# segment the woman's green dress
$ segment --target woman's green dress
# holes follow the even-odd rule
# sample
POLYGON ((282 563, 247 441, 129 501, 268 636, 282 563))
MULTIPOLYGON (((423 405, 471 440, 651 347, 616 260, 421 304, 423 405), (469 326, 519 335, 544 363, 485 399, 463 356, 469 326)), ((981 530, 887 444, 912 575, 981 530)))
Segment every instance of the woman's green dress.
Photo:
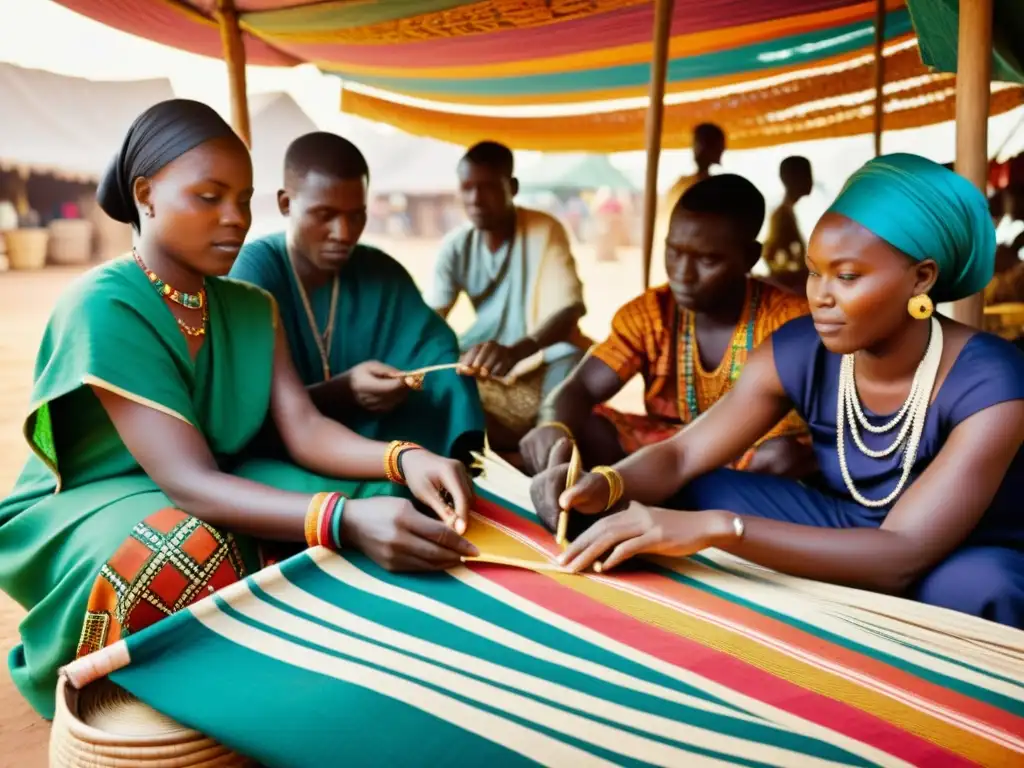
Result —
MULTIPOLYGON (((31 404, 23 432, 33 451, 10 496, 0 503, 0 587, 29 612, 20 626, 22 643, 10 651, 9 668, 17 687, 43 716, 52 717, 58 667, 74 659, 90 591, 101 568, 144 518, 173 504, 143 472, 122 441, 92 390, 100 387, 192 424, 201 432, 225 471, 279 488, 302 492, 338 490, 350 497, 393 495, 399 492, 391 483, 327 480, 288 463, 241 458, 242 451, 260 429, 269 410, 276 315, 273 300, 263 290, 228 279, 207 279, 209 318, 206 341, 194 361, 172 314, 134 261, 124 258, 102 265, 79 278, 59 300, 46 329, 37 358, 31 404)), ((255 542, 239 539, 248 569, 259 567, 255 542)))

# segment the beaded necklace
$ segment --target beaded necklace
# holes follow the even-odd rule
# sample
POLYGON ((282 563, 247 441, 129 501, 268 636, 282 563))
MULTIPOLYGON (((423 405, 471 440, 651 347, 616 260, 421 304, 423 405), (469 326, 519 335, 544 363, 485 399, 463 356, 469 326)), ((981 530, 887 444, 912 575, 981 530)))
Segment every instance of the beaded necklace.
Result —
POLYGON ((340 277, 338 271, 334 275, 327 323, 322 332, 318 327, 310 299, 308 295, 293 261, 289 253, 289 262, 304 309, 310 329, 320 357, 324 381, 328 381, 331 377, 330 360, 330 353, 333 336, 340 285, 340 277))
MULTIPOLYGON (((701 412, 697 391, 697 369, 699 365, 695 325, 695 312, 686 312, 685 325, 680 320, 684 311, 676 308, 677 368, 682 374, 682 386, 677 386, 677 405, 681 421, 686 425, 698 417, 701 412)), ((754 345, 754 333, 761 292, 760 283, 753 282, 742 314, 721 362, 711 378, 719 384, 717 396, 739 377, 744 361, 740 359, 740 351, 750 351, 754 345)))
POLYGON ((843 480, 853 499, 861 505, 870 508, 879 508, 887 506, 898 498, 907 484, 915 464, 936 379, 941 361, 943 346, 943 330, 937 319, 932 316, 929 341, 924 355, 916 370, 907 399, 894 417, 885 424, 873 425, 868 421, 861 405, 855 379, 855 358, 854 354, 842 355, 837 398, 837 453, 843 480), (845 426, 848 422, 854 443, 861 453, 871 458, 884 458, 903 448, 902 472, 896 486, 886 497, 879 499, 867 499, 857 489, 847 464, 845 436, 845 426), (864 442, 857 425, 874 434, 882 434, 900 428, 893 442, 886 449, 870 449, 864 442))
POLYGON ((202 324, 198 326, 193 326, 176 317, 175 318, 180 331, 188 337, 200 337, 205 335, 209 316, 206 298, 205 289, 201 289, 198 294, 190 294, 179 291, 160 279, 155 273, 146 266, 137 251, 133 248, 132 253, 136 263, 144 273, 161 297, 172 301, 188 309, 200 309, 202 324))
POLYGON ((161 296, 188 309, 201 309, 205 307, 206 301, 205 290, 201 289, 197 294, 190 294, 177 290, 162 280, 150 269, 146 266, 135 248, 131 250, 137 265, 141 268, 157 291, 161 296))

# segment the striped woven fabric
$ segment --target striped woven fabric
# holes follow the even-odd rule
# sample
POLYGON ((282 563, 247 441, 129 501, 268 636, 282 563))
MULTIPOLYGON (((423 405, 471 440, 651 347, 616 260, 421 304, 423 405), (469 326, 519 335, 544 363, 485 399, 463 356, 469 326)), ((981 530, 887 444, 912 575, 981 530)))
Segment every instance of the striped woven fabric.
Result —
MULTIPOLYGON (((115 681, 158 710, 269 766, 360 765, 558 765, 759 766, 1024 764, 1024 633, 905 601, 792 579, 716 553, 678 562, 654 561, 615 575, 575 576, 476 563, 444 573, 418 576, 388 574, 364 557, 315 549, 263 571, 108 649, 115 681)), ((524 504, 524 479, 492 463, 480 490, 469 537, 485 552, 546 562, 557 550, 524 504)))

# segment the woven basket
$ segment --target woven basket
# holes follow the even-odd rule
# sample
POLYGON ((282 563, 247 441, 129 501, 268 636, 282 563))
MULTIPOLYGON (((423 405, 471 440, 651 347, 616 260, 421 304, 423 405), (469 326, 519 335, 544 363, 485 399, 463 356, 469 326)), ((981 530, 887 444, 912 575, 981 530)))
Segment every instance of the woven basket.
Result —
POLYGON ((10 269, 15 270, 35 270, 42 269, 46 264, 47 244, 49 235, 46 229, 36 228, 26 228, 8 231, 2 234, 6 238, 7 253, 10 269))
POLYGON ((253 768, 256 764, 197 732, 186 728, 152 709, 107 679, 95 682, 78 691, 62 675, 58 683, 55 714, 51 728, 49 764, 51 768, 190 768, 253 768))
POLYGON ((81 219, 64 219, 51 222, 48 229, 50 236, 48 245, 49 259, 50 263, 57 265, 84 265, 91 261, 93 253, 93 242, 94 228, 91 222, 81 219))
POLYGON ((541 392, 544 373, 543 368, 539 368, 521 377, 510 385, 500 381, 484 379, 478 381, 480 395, 484 410, 504 427, 519 438, 523 436, 535 425, 541 402, 541 392))

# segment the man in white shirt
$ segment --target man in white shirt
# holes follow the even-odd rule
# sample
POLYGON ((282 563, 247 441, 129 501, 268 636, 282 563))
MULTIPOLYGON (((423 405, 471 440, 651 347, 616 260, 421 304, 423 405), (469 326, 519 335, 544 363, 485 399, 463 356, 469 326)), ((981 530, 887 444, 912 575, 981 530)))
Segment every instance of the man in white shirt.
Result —
POLYGON ((496 142, 480 142, 468 151, 457 166, 460 194, 470 223, 449 234, 442 243, 428 303, 446 319, 461 292, 467 293, 476 311, 475 323, 459 338, 464 371, 479 378, 492 446, 499 442, 514 446, 533 424, 540 400, 566 378, 588 346, 577 326, 585 311, 582 290, 565 228, 557 219, 541 211, 516 206, 513 201, 519 187, 513 172, 513 152, 496 142))

